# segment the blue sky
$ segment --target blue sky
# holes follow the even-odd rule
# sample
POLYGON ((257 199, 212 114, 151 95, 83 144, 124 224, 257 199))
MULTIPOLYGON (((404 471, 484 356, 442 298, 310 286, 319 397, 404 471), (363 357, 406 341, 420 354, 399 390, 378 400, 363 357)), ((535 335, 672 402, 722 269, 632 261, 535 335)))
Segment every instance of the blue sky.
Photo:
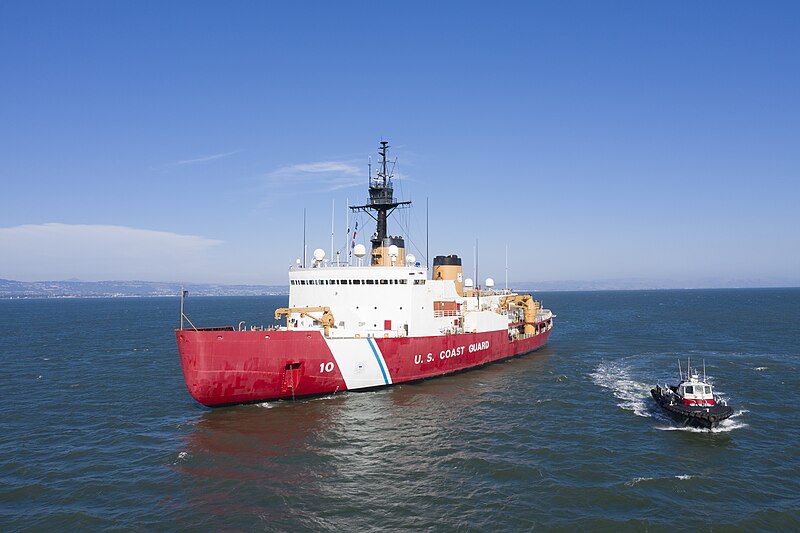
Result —
MULTIPOLYGON (((344 247, 345 204, 364 201, 367 157, 377 158, 378 140, 388 139, 398 160, 396 192, 416 205, 401 217, 421 258, 425 250, 425 201, 430 201, 430 255, 458 253, 471 271, 474 241, 480 242, 481 274, 503 279, 506 244, 512 281, 591 280, 625 278, 669 279, 683 284, 800 284, 800 34, 796 30, 800 7, 797 2, 612 2, 305 2, 283 3, 257 2, 0 2, 0 278, 33 280, 77 278, 87 280, 133 279, 235 283, 286 283, 286 267, 302 254, 302 209, 308 209, 308 247, 330 250, 331 203, 335 202, 335 247, 344 247)), ((395 220, 389 232, 401 232, 395 220)))

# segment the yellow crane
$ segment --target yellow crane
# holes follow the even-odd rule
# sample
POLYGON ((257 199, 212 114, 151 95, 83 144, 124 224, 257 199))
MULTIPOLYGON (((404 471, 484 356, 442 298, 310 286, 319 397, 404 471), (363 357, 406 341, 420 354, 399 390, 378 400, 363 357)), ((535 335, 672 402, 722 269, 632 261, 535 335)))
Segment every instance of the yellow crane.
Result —
POLYGON ((535 325, 536 315, 541 305, 528 294, 501 297, 500 302, 500 309, 507 311, 510 307, 514 307, 523 309, 524 331, 526 335, 535 333, 535 325))
POLYGON ((335 326, 334 316, 331 312, 329 307, 302 307, 280 308, 275 311, 275 319, 279 321, 281 316, 286 315, 287 321, 287 328, 290 328, 290 315, 299 313, 301 317, 307 317, 312 319, 313 321, 322 325, 324 329, 324 335, 329 337, 330 328, 335 326), (321 317, 315 316, 309 313, 322 313, 321 317))

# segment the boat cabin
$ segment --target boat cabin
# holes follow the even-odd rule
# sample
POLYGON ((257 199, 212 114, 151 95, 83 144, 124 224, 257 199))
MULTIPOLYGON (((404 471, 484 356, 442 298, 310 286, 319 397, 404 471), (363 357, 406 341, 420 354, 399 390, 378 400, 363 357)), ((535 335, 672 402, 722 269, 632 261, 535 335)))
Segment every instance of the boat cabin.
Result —
POLYGON ((691 374, 690 378, 686 381, 681 381, 674 391, 681 401, 682 405, 693 406, 711 406, 715 405, 715 401, 711 385, 701 380, 696 372, 691 374))

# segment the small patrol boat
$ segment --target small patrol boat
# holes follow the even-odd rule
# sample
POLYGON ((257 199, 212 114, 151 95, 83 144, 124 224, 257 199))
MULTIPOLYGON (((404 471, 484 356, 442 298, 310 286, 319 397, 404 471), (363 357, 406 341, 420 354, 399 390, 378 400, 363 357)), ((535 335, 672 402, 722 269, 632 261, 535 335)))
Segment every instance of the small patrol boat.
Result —
POLYGON ((704 365, 702 380, 696 369, 691 369, 690 360, 687 359, 687 371, 683 372, 679 362, 679 371, 680 381, 678 385, 657 385, 651 391, 653 398, 671 417, 684 426, 688 426, 709 429, 716 428, 722 420, 729 418, 733 413, 733 409, 713 394, 712 386, 707 382, 704 365))

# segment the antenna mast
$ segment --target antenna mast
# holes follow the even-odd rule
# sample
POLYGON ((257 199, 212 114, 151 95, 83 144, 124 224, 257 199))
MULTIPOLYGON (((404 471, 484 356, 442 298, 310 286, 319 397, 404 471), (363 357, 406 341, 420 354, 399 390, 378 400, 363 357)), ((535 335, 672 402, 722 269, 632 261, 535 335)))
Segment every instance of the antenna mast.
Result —
POLYGON ((304 208, 303 213, 303 268, 306 268, 307 249, 306 240, 306 208, 304 208))
POLYGON ((412 203, 408 201, 398 202, 393 195, 393 185, 392 181, 393 175, 389 170, 387 157, 388 141, 380 141, 379 155, 382 157, 375 178, 371 174, 371 161, 369 165, 370 170, 369 185, 370 198, 367 204, 349 207, 355 212, 365 212, 377 222, 376 234, 371 239, 373 250, 380 248, 387 237, 387 217, 397 208, 404 208, 412 203))

